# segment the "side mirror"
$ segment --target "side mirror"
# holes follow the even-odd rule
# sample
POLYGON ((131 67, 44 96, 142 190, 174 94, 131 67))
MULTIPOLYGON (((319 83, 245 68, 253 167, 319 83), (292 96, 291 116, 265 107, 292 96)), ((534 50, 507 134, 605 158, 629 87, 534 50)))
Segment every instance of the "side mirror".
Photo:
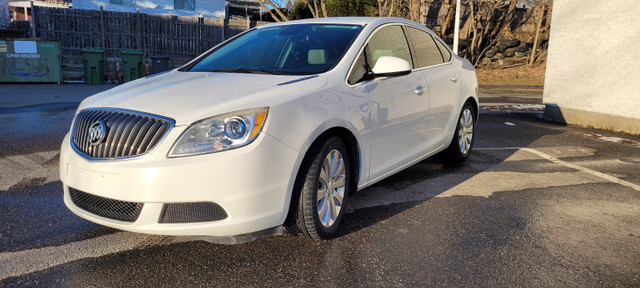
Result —
POLYGON ((407 61, 403 59, 397 57, 391 56, 381 56, 377 61, 375 66, 372 70, 374 77, 390 77, 401 76, 410 74, 412 69, 411 64, 407 61))

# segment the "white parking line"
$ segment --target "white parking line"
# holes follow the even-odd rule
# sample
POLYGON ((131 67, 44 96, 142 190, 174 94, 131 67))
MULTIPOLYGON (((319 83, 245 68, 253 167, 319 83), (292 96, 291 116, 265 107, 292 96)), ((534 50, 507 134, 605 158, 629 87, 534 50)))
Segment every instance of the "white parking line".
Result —
POLYGON ((474 148, 479 151, 486 150, 520 150, 529 152, 537 155, 553 163, 569 168, 581 171, 597 177, 599 177, 608 181, 614 183, 640 191, 640 185, 635 184, 604 173, 600 172, 584 167, 567 162, 535 149, 531 148, 509 147, 504 147, 500 148, 474 148))

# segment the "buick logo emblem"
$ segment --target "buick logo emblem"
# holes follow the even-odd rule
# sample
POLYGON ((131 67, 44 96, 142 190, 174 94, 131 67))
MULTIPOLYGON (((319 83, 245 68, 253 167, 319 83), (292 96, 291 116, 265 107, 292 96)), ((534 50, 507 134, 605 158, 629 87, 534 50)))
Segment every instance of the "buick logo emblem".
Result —
POLYGON ((96 146, 94 145, 98 145, 103 142, 106 137, 107 133, 107 129, 106 124, 102 121, 97 121, 90 126, 88 133, 88 139, 90 144, 96 146))

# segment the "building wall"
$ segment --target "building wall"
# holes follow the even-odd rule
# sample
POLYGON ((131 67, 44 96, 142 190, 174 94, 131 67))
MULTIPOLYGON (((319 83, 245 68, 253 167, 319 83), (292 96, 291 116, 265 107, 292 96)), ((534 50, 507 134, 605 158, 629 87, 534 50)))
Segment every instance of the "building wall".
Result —
POLYGON ((568 123, 640 134, 640 50, 638 46, 640 39, 640 21, 636 20, 640 12, 640 6, 636 0, 603 1, 599 0, 587 0, 571 1, 554 1, 543 101, 546 105, 544 118, 568 123))
POLYGON ((225 0, 195 0, 195 11, 191 10, 186 10, 174 9, 174 0, 134 0, 134 5, 129 5, 111 4, 109 0, 73 0, 72 5, 73 9, 99 10, 101 5, 105 11, 135 12, 138 7, 141 13, 152 14, 167 14, 171 11, 172 15, 183 16, 192 16, 199 15, 203 17, 214 18, 222 18, 225 14, 225 0))

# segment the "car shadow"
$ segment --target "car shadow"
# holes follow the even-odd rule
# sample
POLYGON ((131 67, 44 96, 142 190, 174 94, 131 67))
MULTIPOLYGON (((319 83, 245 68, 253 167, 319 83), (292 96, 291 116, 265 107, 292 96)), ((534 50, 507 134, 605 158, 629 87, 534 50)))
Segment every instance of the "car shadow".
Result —
POLYGON ((489 171, 504 163, 508 158, 513 156, 519 150, 510 148, 527 147, 546 135, 563 133, 564 124, 552 123, 547 122, 537 113, 486 111, 481 113, 479 122, 476 128, 474 150, 469 158, 464 163, 453 163, 448 160, 445 153, 439 153, 354 194, 349 200, 348 208, 336 237, 336 239, 367 228, 404 212, 433 199, 483 172, 489 171), (543 129, 523 128, 528 126, 544 128, 543 129), (377 209, 376 213, 370 213, 369 209, 377 209), (512 122, 516 123, 515 130, 512 122))

